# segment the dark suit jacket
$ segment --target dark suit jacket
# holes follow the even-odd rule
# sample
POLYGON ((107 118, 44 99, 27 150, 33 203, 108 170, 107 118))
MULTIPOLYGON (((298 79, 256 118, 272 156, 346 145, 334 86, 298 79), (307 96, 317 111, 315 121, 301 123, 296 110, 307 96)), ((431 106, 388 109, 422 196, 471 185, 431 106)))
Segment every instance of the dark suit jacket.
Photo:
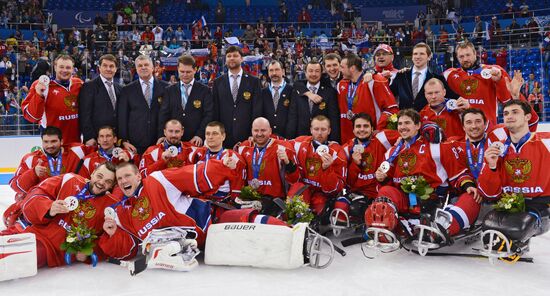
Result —
POLYGON ((424 84, 432 78, 436 78, 440 80, 444 83, 446 90, 446 98, 458 99, 460 97, 450 89, 445 79, 442 75, 436 74, 428 70, 426 74, 426 78, 417 95, 416 98, 413 98, 412 83, 412 68, 401 73, 397 73, 395 78, 390 88, 395 97, 401 111, 402 110, 408 108, 412 108, 419 112, 428 104, 424 92, 424 84))
POLYGON ((286 129, 288 121, 288 116, 293 89, 294 88, 287 83, 285 87, 280 94, 280 98, 278 104, 277 111, 275 111, 272 94, 269 87, 263 89, 261 93, 262 109, 262 116, 269 120, 274 134, 287 138, 286 129))
MULTIPOLYGON (((99 76, 83 84, 79 94, 79 122, 81 131, 85 142, 91 139, 97 138, 97 133, 99 128, 105 125, 109 125, 116 129, 117 124, 116 111, 113 107, 106 87, 100 76, 99 76)), ((122 87, 118 83, 113 83, 115 94, 117 101, 120 99, 122 87)))
POLYGON ((261 88, 260 80, 258 78, 243 72, 236 102, 234 102, 231 93, 229 80, 229 76, 225 74, 219 77, 214 81, 213 90, 214 112, 214 120, 220 121, 225 125, 226 135, 226 139, 224 143, 224 147, 231 148, 238 142, 248 139, 251 133, 251 124, 254 119, 261 116, 262 112, 262 107, 260 98, 261 88))
POLYGON ((120 139, 127 140, 137 148, 138 153, 142 154, 148 147, 155 144, 158 138, 158 127, 160 104, 163 100, 168 83, 154 78, 153 87, 153 93, 152 97, 151 108, 149 108, 143 94, 139 79, 125 86, 122 90, 120 99, 118 101, 117 111, 118 115, 118 131, 120 139))
POLYGON ((191 140, 195 135, 204 140, 205 126, 213 120, 213 103, 211 91, 208 87, 195 80, 184 109, 182 106, 181 91, 181 83, 179 82, 168 87, 163 101, 161 105, 159 117, 159 131, 158 136, 162 138, 165 123, 171 119, 176 119, 180 121, 184 127, 184 134, 182 140, 187 141, 191 140))
POLYGON ((318 115, 323 115, 329 118, 331 122, 331 133, 328 140, 340 142, 340 114, 337 99, 337 93, 335 89, 321 84, 317 94, 323 98, 323 101, 319 104, 314 104, 311 113, 309 107, 309 100, 306 96, 300 95, 299 89, 303 90, 305 87, 302 83, 297 83, 294 87, 295 89, 292 96, 287 127, 287 134, 288 138, 293 138, 304 135, 310 135, 310 123, 312 118, 318 115))

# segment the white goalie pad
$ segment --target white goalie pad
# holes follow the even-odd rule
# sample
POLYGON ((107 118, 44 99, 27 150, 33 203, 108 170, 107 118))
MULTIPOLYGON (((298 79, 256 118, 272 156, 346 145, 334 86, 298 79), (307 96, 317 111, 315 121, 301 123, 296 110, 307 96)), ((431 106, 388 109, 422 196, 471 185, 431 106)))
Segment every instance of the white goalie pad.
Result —
POLYGON ((36 239, 34 234, 30 233, 0 236, 0 281, 32 276, 36 275, 37 271, 36 239))
POLYGON ((169 227, 162 229, 156 229, 151 232, 142 243, 142 248, 143 254, 147 256, 147 268, 157 268, 178 271, 190 271, 198 266, 198 262, 195 258, 200 252, 198 249, 198 245, 195 239, 196 233, 192 228, 176 227, 169 227))
POLYGON ((288 269, 292 269, 300 267, 305 264, 304 257, 304 243, 307 227, 307 223, 300 223, 292 228, 277 225, 242 223, 222 223, 211 225, 209 228, 206 240, 205 253, 205 263, 209 265, 247 266, 265 268, 288 269))

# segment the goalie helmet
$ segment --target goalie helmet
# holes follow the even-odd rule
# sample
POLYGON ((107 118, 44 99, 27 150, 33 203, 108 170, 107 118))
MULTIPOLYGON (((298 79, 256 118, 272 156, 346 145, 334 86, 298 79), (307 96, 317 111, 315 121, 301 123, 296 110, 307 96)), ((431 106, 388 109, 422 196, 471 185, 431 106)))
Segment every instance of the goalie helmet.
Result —
POLYGON ((421 130, 421 134, 423 138, 427 141, 431 143, 437 144, 442 142, 445 141, 445 135, 441 127, 434 122, 429 121, 425 121, 422 125, 421 130))
POLYGON ((376 227, 391 230, 395 228, 398 222, 397 212, 395 207, 391 201, 386 197, 382 197, 376 199, 367 209, 365 213, 365 222, 368 227, 376 227))

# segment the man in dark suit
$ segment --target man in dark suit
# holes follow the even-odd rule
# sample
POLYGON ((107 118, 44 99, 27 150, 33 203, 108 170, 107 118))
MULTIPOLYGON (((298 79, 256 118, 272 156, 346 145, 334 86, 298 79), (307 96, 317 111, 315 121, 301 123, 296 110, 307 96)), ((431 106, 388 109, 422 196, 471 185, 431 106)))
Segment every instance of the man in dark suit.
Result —
POLYGON ((135 65, 139 79, 125 86, 122 90, 120 99, 117 107, 118 121, 118 129, 119 137, 122 139, 124 148, 134 152, 141 154, 150 146, 156 144, 158 137, 158 126, 160 106, 164 96, 168 83, 153 77, 153 62, 149 56, 141 55, 135 59, 135 65))
POLYGON ((92 80, 84 83, 79 94, 79 120, 81 132, 83 136, 84 143, 89 146, 93 146, 97 144, 96 139, 99 128, 106 125, 113 126, 117 126, 116 111, 117 100, 120 96, 122 87, 118 84, 114 82, 114 76, 117 71, 117 61, 115 57, 109 53, 100 57, 99 62, 99 69, 100 75, 92 80))
POLYGON ((285 75, 285 71, 279 61, 275 60, 268 65, 268 74, 271 81, 268 87, 262 90, 261 97, 263 109, 262 116, 269 120, 273 133, 282 137, 287 138, 286 131, 290 106, 290 102, 293 90, 292 86, 287 84, 284 79, 285 75))
MULTIPOLYGON (((323 64, 324 72, 321 76, 320 82, 322 86, 331 87, 337 90, 337 84, 341 81, 343 77, 340 68, 341 57, 335 53, 330 53, 323 57, 323 64)), ((305 95, 315 103, 320 103, 321 97, 313 93, 305 87, 306 82, 302 83, 298 83, 294 85, 294 89, 297 90, 300 95, 305 95)))
POLYGON ((320 83, 322 68, 318 61, 312 60, 306 66, 306 77, 307 81, 305 86, 298 82, 294 89, 302 88, 306 88, 311 92, 319 96, 323 99, 317 103, 310 99, 304 94, 300 94, 298 90, 293 91, 287 126, 287 134, 288 138, 293 138, 299 136, 310 134, 310 123, 312 118, 318 115, 323 115, 330 119, 331 125, 331 132, 328 140, 340 142, 340 131, 339 122, 340 117, 337 99, 337 93, 334 88, 325 86, 320 83))
MULTIPOLYGON (((163 127, 168 120, 172 119, 176 119, 180 121, 184 128, 183 141, 189 141, 196 146, 202 146, 206 125, 213 120, 213 102, 211 92, 209 88, 194 79, 196 72, 196 65, 193 57, 189 55, 183 55, 178 60, 178 71, 180 82, 172 85, 166 89, 166 93, 160 109, 159 122, 159 128, 163 127)), ((159 137, 163 136, 164 132, 159 130, 159 137)))
POLYGON ((260 80, 256 77, 244 73, 241 64, 243 60, 241 47, 231 46, 226 49, 226 65, 230 72, 219 77, 214 81, 213 90, 214 112, 214 120, 222 122, 225 126, 227 136, 223 147, 231 148, 237 143, 241 141, 247 140, 250 135, 252 121, 256 118, 261 116, 262 110, 261 99, 260 101, 261 87, 260 80))
POLYGON ((424 84, 432 78, 436 78, 442 81, 445 87, 448 99, 457 99, 460 97, 450 89, 444 77, 438 74, 431 72, 428 68, 428 63, 432 56, 431 48, 426 43, 419 43, 414 46, 412 58, 414 64, 413 68, 398 73, 390 87, 398 103, 400 111, 411 107, 412 108, 419 112, 428 104, 424 92, 424 84))

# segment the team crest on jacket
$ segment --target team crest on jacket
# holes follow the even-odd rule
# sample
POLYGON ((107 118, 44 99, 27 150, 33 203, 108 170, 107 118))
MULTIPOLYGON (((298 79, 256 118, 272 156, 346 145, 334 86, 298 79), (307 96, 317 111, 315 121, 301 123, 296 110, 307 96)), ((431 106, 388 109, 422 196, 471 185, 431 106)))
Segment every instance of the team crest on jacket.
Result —
POLYGON ((68 110, 73 111, 78 111, 77 97, 75 95, 71 94, 69 95, 67 95, 64 99, 64 103, 68 110))
POLYGON ((247 91, 246 90, 243 94, 244 99, 246 100, 250 100, 251 98, 251 93, 247 91))
POLYGON ((367 172, 373 167, 372 164, 374 159, 371 153, 365 152, 367 153, 363 153, 362 158, 361 164, 363 169, 363 172, 367 172))
POLYGON ((94 217, 96 212, 96 208, 91 204, 89 200, 84 200, 86 201, 80 201, 78 207, 73 212, 73 220, 76 224, 85 223, 87 219, 88 220, 89 220, 94 217))
POLYGON ((414 153, 408 152, 404 152, 400 154, 399 155, 397 163, 397 164, 400 169, 401 172, 407 175, 413 171, 416 163, 416 156, 414 153))
POLYGON ((199 100, 194 100, 193 103, 194 108, 198 109, 201 108, 201 101, 199 100))
POLYGON ((288 107, 290 103, 291 102, 287 99, 286 98, 283 102, 283 106, 286 107, 288 107))
POLYGON ((443 118, 435 118, 434 121, 441 129, 446 130, 446 120, 443 118))
POLYGON ((326 108, 326 104, 324 101, 319 104, 319 108, 320 110, 324 110, 326 108))
POLYGON ((506 160, 504 164, 506 172, 511 178, 513 182, 518 183, 522 183, 528 180, 530 177, 529 175, 532 169, 532 165, 530 160, 524 159, 516 158, 512 159, 506 160))
POLYGON ((322 161, 318 158, 307 158, 306 161, 306 167, 308 176, 311 177, 316 176, 318 172, 322 165, 322 161))
POLYGON ((142 196, 138 198, 136 203, 133 208, 131 214, 132 217, 137 218, 142 221, 149 218, 149 217, 151 213, 150 203, 149 199, 145 196, 142 196))
POLYGON ((167 159, 166 166, 167 168, 182 167, 184 163, 184 161, 178 158, 174 157, 167 159))
POLYGON ((161 104, 162 104, 163 98, 164 97, 160 96, 157 98, 158 103, 161 104))
POLYGON ((468 96, 474 94, 476 91, 478 87, 479 82, 478 80, 473 78, 469 78, 461 82, 460 87, 461 91, 466 95, 468 96))

